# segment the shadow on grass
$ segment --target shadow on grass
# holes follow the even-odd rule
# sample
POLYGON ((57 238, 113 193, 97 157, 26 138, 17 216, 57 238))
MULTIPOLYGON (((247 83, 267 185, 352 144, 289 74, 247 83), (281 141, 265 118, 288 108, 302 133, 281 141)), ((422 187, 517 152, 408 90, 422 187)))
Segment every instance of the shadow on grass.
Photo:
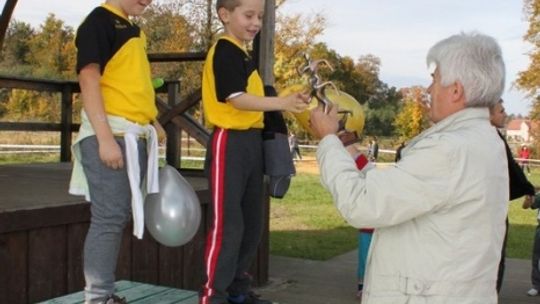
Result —
POLYGON ((343 226, 324 230, 297 230, 275 231, 270 231, 270 254, 275 255, 292 257, 315 260, 325 260, 342 254, 357 248, 357 229, 343 226))
POLYGON ((520 224, 511 224, 509 230, 506 251, 506 256, 510 258, 529 259, 531 258, 533 242, 535 233, 536 227, 535 225, 520 224))

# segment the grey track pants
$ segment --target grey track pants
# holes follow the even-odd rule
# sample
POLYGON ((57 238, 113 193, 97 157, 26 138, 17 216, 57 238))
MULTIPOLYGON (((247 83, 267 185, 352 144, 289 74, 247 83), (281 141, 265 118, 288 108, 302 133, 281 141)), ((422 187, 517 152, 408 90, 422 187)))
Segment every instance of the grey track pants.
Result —
MULTIPOLYGON (((131 216, 131 194, 126 167, 116 170, 106 167, 100 159, 98 143, 94 135, 81 141, 80 146, 82 158, 82 163, 88 182, 91 199, 91 220, 84 246, 84 272, 86 284, 85 291, 86 303, 99 303, 106 297, 114 292, 115 273, 118 255, 124 228, 131 216)), ((146 171, 147 163, 146 140, 138 140, 139 160, 141 171, 141 182, 143 179, 143 175, 146 171)), ((125 146, 123 138, 115 138, 121 147, 125 160, 125 146)))

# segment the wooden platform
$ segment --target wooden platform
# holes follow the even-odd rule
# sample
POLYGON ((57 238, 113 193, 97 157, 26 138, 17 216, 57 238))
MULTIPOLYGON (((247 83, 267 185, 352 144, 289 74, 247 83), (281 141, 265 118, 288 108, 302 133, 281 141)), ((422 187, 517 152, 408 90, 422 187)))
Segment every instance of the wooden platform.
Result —
MULTIPOLYGON (((4 165, 0 166, 0 304, 23 304, 34 303, 83 290, 84 280, 82 268, 82 251, 90 217, 89 205, 82 197, 72 196, 67 193, 71 167, 71 163, 55 163, 51 164, 36 164, 4 165)), ((117 280, 126 280, 190 290, 199 290, 204 280, 204 255, 206 234, 211 224, 211 212, 208 208, 210 197, 206 179, 201 170, 181 170, 182 174, 194 188, 201 202, 202 220, 198 231, 191 242, 183 246, 171 248, 159 245, 146 230, 143 240, 139 240, 131 235, 132 227, 129 223, 124 232, 116 273, 117 280)), ((258 255, 250 272, 254 277, 255 285, 264 284, 268 279, 268 225, 265 231, 258 255)))
MULTIPOLYGON (((128 303, 133 304, 198 304, 198 297, 197 292, 167 287, 128 281, 119 281, 115 283, 116 290, 115 294, 121 297, 125 297, 128 303)), ((79 292, 38 303, 39 304, 77 304, 84 303, 84 297, 83 290, 79 292)))

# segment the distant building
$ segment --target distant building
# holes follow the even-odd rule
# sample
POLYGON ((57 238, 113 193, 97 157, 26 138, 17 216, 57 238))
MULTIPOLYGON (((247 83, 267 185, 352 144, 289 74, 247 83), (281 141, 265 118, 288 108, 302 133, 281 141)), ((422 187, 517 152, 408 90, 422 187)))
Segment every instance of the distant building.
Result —
POLYGON ((513 119, 508 122, 506 129, 506 136, 509 140, 521 142, 528 142, 532 141, 531 132, 532 128, 536 129, 538 127, 538 123, 535 123, 528 119, 513 119))

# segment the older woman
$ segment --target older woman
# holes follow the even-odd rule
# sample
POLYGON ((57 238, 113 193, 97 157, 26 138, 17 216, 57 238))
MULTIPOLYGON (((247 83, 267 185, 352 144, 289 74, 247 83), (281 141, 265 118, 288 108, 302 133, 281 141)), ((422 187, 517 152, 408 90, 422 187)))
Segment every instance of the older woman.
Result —
POLYGON ((494 38, 476 33, 454 35, 437 43, 428 51, 427 62, 433 68, 432 83, 428 89, 431 98, 430 117, 434 125, 409 142, 402 152, 402 159, 393 167, 359 171, 336 134, 338 129, 337 110, 333 109, 327 116, 319 107, 311 113, 312 130, 321 138, 317 152, 323 185, 332 193, 337 208, 343 217, 356 228, 375 227, 369 258, 362 300, 362 304, 439 303, 484 304, 497 303, 496 282, 497 272, 504 235, 509 195, 507 162, 504 144, 490 123, 489 108, 499 100, 504 88, 505 70, 500 48, 494 38))

